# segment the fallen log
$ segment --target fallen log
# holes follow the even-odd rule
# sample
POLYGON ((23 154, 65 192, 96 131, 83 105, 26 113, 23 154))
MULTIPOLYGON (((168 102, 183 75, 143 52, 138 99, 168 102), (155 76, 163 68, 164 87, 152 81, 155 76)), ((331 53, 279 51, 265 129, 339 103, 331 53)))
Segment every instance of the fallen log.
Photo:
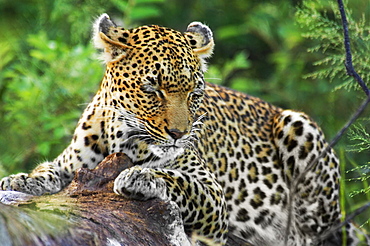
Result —
MULTIPOLYGON (((5 246, 43 245, 54 246, 66 245, 70 246, 83 245, 101 246, 105 245, 114 246, 118 245, 141 246, 162 246, 167 245, 186 246, 194 244, 195 239, 189 241, 189 236, 184 231, 183 223, 179 209, 176 203, 154 199, 146 201, 129 200, 114 193, 113 188, 114 181, 121 171, 134 165, 124 153, 115 153, 107 157, 93 170, 82 168, 77 170, 74 178, 70 185, 60 192, 52 195, 34 196, 14 191, 0 191, 0 245, 5 246)), ((250 245, 231 235, 227 245, 232 246, 250 245)))
POLYGON ((128 200, 113 193, 113 182, 120 172, 133 165, 128 157, 121 153, 117 153, 109 156, 93 170, 85 169, 78 170, 72 183, 61 192, 53 195, 46 195, 38 197, 12 191, 0 191, 0 240, 0 245, 130 245, 191 245, 184 231, 180 211, 174 202, 166 202, 156 199, 145 201, 128 200))

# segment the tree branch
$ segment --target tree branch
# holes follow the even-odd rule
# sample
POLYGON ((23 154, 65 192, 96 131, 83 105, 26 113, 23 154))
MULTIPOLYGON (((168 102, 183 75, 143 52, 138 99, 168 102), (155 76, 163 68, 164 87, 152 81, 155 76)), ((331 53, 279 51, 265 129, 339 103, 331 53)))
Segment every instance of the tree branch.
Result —
MULTIPOLYGON (((341 15, 343 30, 344 41, 344 45, 346 53, 346 60, 345 65, 348 75, 353 77, 361 87, 365 93, 367 97, 357 110, 343 127, 339 131, 327 147, 323 150, 321 154, 308 165, 307 166, 304 171, 299 174, 293 181, 290 190, 290 196, 288 204, 288 220, 284 240, 284 244, 288 245, 289 234, 292 223, 293 211, 293 207, 294 199, 297 193, 297 187, 299 183, 303 182, 305 177, 309 170, 311 170, 326 153, 330 149, 334 147, 338 142, 351 125, 357 120, 367 107, 370 102, 370 94, 369 89, 366 85, 363 80, 354 69, 352 59, 347 19, 345 13, 343 2, 342 0, 337 0, 339 9, 341 15)), ((334 227, 324 234, 326 237, 335 232, 339 227, 334 227)), ((357 215, 356 211, 348 216, 351 219, 357 215)), ((349 222, 347 218, 344 222, 340 223, 340 227, 349 222)), ((365 205, 362 209, 365 210, 370 207, 365 205)))
POLYGON ((353 66, 352 59, 352 58, 349 35, 348 27, 348 23, 345 12, 344 5, 342 0, 337 0, 339 9, 341 16, 343 29, 344 41, 344 45, 346 54, 346 58, 345 65, 347 72, 348 75, 354 77, 355 79, 362 88, 366 95, 370 97, 370 92, 368 87, 366 85, 362 79, 355 70, 353 66))
POLYGON ((163 245, 180 246, 184 245, 191 246, 188 237, 185 233, 180 211, 177 205, 173 202, 162 201, 158 199, 154 199, 146 201, 130 200, 113 193, 113 184, 115 179, 121 171, 133 165, 129 158, 121 153, 116 153, 107 157, 93 170, 83 168, 78 170, 73 181, 62 191, 56 194, 37 197, 14 191, 0 191, 0 245, 12 245, 16 246, 27 245, 48 245, 52 246, 65 245, 131 245, 144 246, 149 245, 158 246, 163 245))
POLYGON ((315 242, 314 245, 318 244, 324 240, 331 236, 332 233, 337 232, 340 228, 344 226, 357 216, 365 211, 369 208, 370 208, 370 202, 367 203, 356 210, 346 217, 346 219, 342 222, 334 226, 328 231, 317 237, 315 242))

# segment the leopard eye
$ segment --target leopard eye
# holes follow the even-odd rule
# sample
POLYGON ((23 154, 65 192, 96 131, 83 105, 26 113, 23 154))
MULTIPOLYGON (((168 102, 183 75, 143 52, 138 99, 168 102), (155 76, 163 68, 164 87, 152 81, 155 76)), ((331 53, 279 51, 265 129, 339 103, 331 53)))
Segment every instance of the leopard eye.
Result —
POLYGON ((205 86, 205 82, 202 74, 196 73, 194 73, 193 76, 193 80, 196 81, 196 85, 195 90, 199 89, 200 90, 204 90, 205 86))
POLYGON ((165 93, 161 90, 156 90, 155 92, 160 99, 165 99, 165 93))
POLYGON ((145 84, 142 86, 142 90, 147 93, 151 94, 156 92, 156 89, 150 84, 145 84))
POLYGON ((142 89, 144 91, 151 94, 154 93, 156 93, 158 90, 158 85, 156 83, 156 78, 154 77, 147 76, 144 80, 143 82, 142 89))
POLYGON ((203 95, 203 90, 202 90, 196 89, 198 90, 194 90, 192 93, 193 96, 199 97, 203 95))
POLYGON ((196 89, 190 93, 189 94, 189 99, 193 100, 196 99, 200 98, 201 97, 204 95, 204 90, 200 89, 196 89))

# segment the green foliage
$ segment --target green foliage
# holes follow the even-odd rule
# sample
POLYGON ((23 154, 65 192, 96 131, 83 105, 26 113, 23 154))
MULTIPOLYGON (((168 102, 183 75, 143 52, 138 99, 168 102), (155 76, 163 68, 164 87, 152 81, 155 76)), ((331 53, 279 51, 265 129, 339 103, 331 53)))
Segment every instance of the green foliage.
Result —
POLYGON ((361 193, 369 193, 370 195, 370 187, 368 181, 370 178, 370 174, 369 165, 360 165, 362 166, 358 166, 348 171, 349 172, 359 172, 360 174, 360 176, 358 177, 349 179, 349 181, 358 182, 362 182, 363 186, 361 189, 352 191, 350 195, 352 197, 361 193))
POLYGON ((0 52, 0 56, 2 59, 0 61, 0 71, 14 58, 14 54, 11 52, 11 48, 9 44, 5 42, 1 43, 0 42, 1 47, 0 52))
POLYGON ((118 0, 114 0, 116 1, 112 1, 112 2, 117 9, 124 13, 123 18, 123 22, 126 27, 131 27, 133 23, 139 22, 144 19, 157 17, 161 15, 161 10, 154 4, 162 3, 165 1, 163 0, 130 0, 126 1, 118 0))
MULTIPOLYGON (((358 188, 351 191, 350 196, 353 197, 358 195, 362 195, 366 197, 368 202, 370 199, 370 188, 369 184, 370 178, 370 163, 369 158, 363 164, 352 161, 352 165, 354 168, 347 171, 347 174, 350 174, 351 176, 348 181, 362 184, 358 188)), ((348 151, 361 152, 366 153, 369 157, 370 149, 370 136, 368 128, 366 125, 365 126, 366 122, 370 122, 370 117, 364 119, 365 124, 360 124, 355 124, 349 132, 349 138, 351 141, 351 145, 349 145, 348 151)), ((368 225, 370 222, 370 218, 367 221, 368 225)))
POLYGON ((7 84, 2 99, 4 105, 1 109, 2 119, 1 125, 5 130, 0 138, 2 142, 12 143, 16 147, 13 152, 9 148, 10 144, 1 144, 0 150, 2 154, 1 163, 13 162, 21 159, 40 156, 56 155, 64 148, 59 144, 65 142, 65 137, 70 136, 83 107, 75 107, 82 103, 86 103, 98 87, 103 68, 98 62, 92 59, 94 49, 90 46, 75 45, 71 47, 61 41, 49 40, 45 32, 27 36, 27 43, 30 47, 29 53, 23 54, 17 54, 17 61, 4 73, 2 79, 7 84))
POLYGON ((349 137, 352 142, 354 142, 349 150, 350 151, 362 152, 363 151, 370 150, 370 136, 369 131, 364 125, 360 124, 358 125, 354 125, 351 130, 350 128, 349 137))
MULTIPOLYGON (((343 34, 340 16, 338 8, 335 2, 330 2, 325 4, 321 1, 304 1, 302 6, 296 13, 296 19, 298 23, 304 31, 303 36, 313 41, 313 46, 308 49, 309 52, 314 53, 321 52, 324 56, 314 63, 315 70, 305 75, 305 79, 327 79, 336 84, 334 90, 340 90, 344 89, 348 95, 359 98, 366 96, 361 90, 361 88, 355 80, 347 75, 345 65, 345 52, 343 44, 343 34)), ((368 129, 360 123, 351 127, 348 136, 350 142, 346 147, 346 151, 358 152, 362 152, 363 156, 356 154, 360 157, 356 162, 349 156, 341 155, 341 165, 347 179, 347 183, 342 182, 342 186, 348 189, 347 194, 356 201, 355 205, 351 201, 346 201, 352 209, 362 206, 365 202, 370 200, 370 188, 368 184, 370 179, 370 164, 369 160, 370 146, 370 137, 368 129), (366 199, 357 198, 361 196, 366 199)), ((362 13, 356 22, 351 10, 347 8, 347 16, 351 41, 353 65, 368 86, 370 86, 370 59, 368 55, 370 52, 370 29, 369 22, 365 20, 369 17, 362 13)), ((370 118, 366 116, 361 120, 364 123, 370 122, 370 118)), ((369 225, 370 219, 362 223, 369 225)))
MULTIPOLYGON (((308 50, 310 52, 320 52, 325 53, 325 57, 313 64, 318 67, 315 71, 308 74, 304 77, 315 79, 327 79, 341 81, 336 87, 336 89, 344 88, 348 90, 356 88, 360 88, 357 83, 347 75, 344 64, 345 61, 342 28, 340 24, 340 16, 339 11, 335 3, 331 2, 328 8, 323 8, 318 1, 304 1, 302 8, 297 11, 297 22, 305 29, 304 37, 318 41, 317 44, 308 50), (334 18, 328 16, 333 14, 334 18)), ((348 17, 349 29, 351 37, 353 64, 357 71, 362 77, 364 81, 370 81, 370 58, 368 55, 370 52, 370 27, 365 15, 362 15, 359 22, 355 21, 349 11, 348 17)))
POLYGON ((231 87, 238 90, 243 91, 247 91, 248 84, 246 80, 245 83, 239 83, 238 78, 234 78, 237 73, 242 70, 246 69, 250 67, 250 63, 245 53, 241 52, 236 54, 233 58, 226 60, 224 64, 220 65, 211 65, 208 70, 208 71, 205 75, 206 80, 216 84, 223 84, 223 85, 227 84, 231 87))

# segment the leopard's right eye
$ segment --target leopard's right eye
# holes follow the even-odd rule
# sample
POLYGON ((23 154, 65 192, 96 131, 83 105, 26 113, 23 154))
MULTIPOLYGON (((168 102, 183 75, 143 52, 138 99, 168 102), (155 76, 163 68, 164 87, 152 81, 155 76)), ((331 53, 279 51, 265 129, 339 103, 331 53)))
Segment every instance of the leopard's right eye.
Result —
POLYGON ((165 99, 165 94, 163 90, 157 90, 155 91, 157 95, 160 99, 165 99))
POLYGON ((150 93, 154 93, 158 90, 157 86, 155 82, 155 78, 151 77, 147 77, 144 81, 142 86, 142 90, 145 92, 150 93))

